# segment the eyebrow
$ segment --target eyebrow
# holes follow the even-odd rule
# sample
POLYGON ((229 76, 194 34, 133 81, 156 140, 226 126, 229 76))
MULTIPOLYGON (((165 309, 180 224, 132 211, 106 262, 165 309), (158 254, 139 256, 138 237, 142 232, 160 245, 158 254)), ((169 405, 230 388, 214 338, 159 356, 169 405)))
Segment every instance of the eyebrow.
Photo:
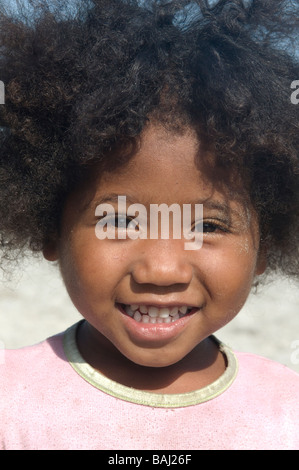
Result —
POLYGON ((242 204, 239 209, 235 208, 234 208, 224 202, 221 202, 217 200, 208 200, 204 201, 198 202, 203 204, 204 209, 208 209, 217 211, 221 213, 228 218, 231 219, 231 217, 236 217, 234 218, 242 219, 245 215, 246 219, 248 216, 247 211, 243 209, 242 208, 242 204))
POLYGON ((206 200, 202 201, 198 201, 198 204, 203 204, 204 209, 214 210, 220 212, 224 213, 227 217, 231 214, 238 214, 238 212, 232 208, 227 204, 226 203, 215 200, 206 200))
POLYGON ((126 201, 130 204, 136 203, 136 201, 134 198, 127 194, 110 193, 102 196, 103 197, 95 198, 95 200, 91 203, 95 206, 106 203, 118 203, 118 199, 120 196, 125 197, 126 197, 126 201))
MULTIPOLYGON (((192 205, 199 204, 203 205, 204 208, 212 210, 216 210, 225 214, 228 216, 231 214, 240 214, 235 210, 230 207, 226 203, 216 200, 202 199, 200 200, 196 200, 188 204, 192 205)), ((120 196, 126 197, 126 201, 128 204, 141 203, 133 197, 128 194, 109 193, 95 199, 92 203, 92 207, 95 209, 98 205, 102 204, 107 203, 117 204, 120 196)))

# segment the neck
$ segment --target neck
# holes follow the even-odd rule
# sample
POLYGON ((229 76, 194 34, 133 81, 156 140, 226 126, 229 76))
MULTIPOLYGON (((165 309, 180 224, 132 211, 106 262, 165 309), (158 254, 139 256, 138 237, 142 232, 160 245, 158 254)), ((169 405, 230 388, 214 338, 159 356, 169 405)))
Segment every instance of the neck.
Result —
POLYGON ((137 389, 157 393, 185 393, 200 389, 210 384, 222 375, 226 367, 225 359, 223 355, 219 350, 217 343, 210 337, 201 342, 198 346, 182 359, 178 362, 165 367, 148 367, 137 364, 131 361, 119 352, 106 338, 100 343, 93 338, 88 328, 88 323, 84 322, 79 329, 78 334, 78 346, 81 354, 87 363, 99 372, 110 379, 123 385, 137 389))

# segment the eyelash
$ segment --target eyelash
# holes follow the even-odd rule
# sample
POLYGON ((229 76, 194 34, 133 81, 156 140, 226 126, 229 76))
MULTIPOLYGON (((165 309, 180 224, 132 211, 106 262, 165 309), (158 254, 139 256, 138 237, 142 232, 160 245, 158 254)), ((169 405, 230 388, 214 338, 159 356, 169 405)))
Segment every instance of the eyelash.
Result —
MULTIPOLYGON (((126 220, 126 226, 127 228, 128 224, 134 220, 134 218, 127 217, 126 215, 121 215, 117 214, 109 216, 109 214, 105 216, 100 218, 99 217, 98 223, 101 223, 102 220, 105 220, 105 224, 109 223, 109 225, 114 227, 117 228, 118 228, 119 223, 118 225, 119 220, 124 219, 126 220), (113 221, 113 225, 112 223, 113 221)), ((121 226, 120 228, 122 229, 123 227, 121 226)))
MULTIPOLYGON (((229 231, 228 226, 228 222, 221 221, 217 220, 203 220, 203 233, 214 234, 219 231, 223 233, 228 233, 229 231), (207 229, 212 227, 212 230, 207 229)), ((106 215, 105 217, 100 219, 99 222, 105 218, 105 223, 110 222, 110 221, 115 223, 109 225, 123 230, 124 226, 118 227, 119 220, 124 219, 126 220, 126 228, 128 228, 129 223, 135 219, 122 215, 116 214, 110 217, 106 215)), ((194 224, 191 230, 193 233, 198 224, 194 224)), ((133 228, 135 231, 137 224, 133 228)))
MULTIPOLYGON (((228 233, 229 231, 228 225, 229 226, 228 222, 220 221, 216 220, 204 220, 203 223, 203 233, 210 233, 214 234, 216 232, 228 233), (214 229, 210 230, 205 231, 205 228, 209 227, 208 226, 213 228, 214 229)), ((196 224, 195 224, 192 230, 193 231, 195 230, 196 224)))

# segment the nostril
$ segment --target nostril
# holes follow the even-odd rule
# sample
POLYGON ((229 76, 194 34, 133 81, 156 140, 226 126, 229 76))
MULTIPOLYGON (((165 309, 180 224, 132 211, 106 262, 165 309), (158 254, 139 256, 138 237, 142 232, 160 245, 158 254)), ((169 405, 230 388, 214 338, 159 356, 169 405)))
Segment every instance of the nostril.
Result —
POLYGON ((160 286, 170 286, 180 284, 188 284, 192 281, 193 273, 192 267, 189 265, 182 266, 172 261, 166 263, 159 259, 155 259, 147 261, 136 263, 131 273, 134 280, 137 284, 150 284, 160 286))

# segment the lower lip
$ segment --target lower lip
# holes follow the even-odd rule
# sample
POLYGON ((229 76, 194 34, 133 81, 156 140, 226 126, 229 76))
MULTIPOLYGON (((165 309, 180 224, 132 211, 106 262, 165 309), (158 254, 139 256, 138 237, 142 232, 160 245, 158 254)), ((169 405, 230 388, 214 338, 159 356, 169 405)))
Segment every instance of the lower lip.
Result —
POLYGON ((156 324, 148 323, 138 322, 126 314, 120 304, 117 304, 117 307, 121 313, 127 330, 132 339, 136 340, 153 342, 169 340, 173 339, 180 334, 198 310, 195 308, 181 318, 175 321, 168 323, 154 323, 156 324))

